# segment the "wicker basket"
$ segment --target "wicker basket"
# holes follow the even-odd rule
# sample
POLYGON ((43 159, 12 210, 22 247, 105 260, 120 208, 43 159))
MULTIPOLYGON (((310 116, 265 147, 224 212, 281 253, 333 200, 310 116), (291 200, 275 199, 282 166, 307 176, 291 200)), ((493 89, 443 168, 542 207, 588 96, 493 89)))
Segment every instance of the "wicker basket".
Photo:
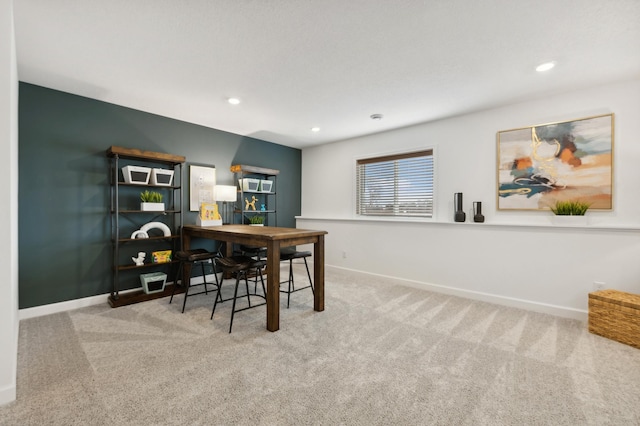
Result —
POLYGON ((640 295, 631 294, 615 290, 608 289, 594 292, 589 294, 589 331, 593 333, 640 349, 640 295))

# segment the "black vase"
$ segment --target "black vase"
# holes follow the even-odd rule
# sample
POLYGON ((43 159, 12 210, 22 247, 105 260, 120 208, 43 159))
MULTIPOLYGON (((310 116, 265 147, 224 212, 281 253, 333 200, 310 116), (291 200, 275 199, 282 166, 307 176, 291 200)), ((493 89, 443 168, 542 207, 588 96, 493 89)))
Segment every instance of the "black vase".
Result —
POLYGON ((482 214, 482 206, 481 202, 473 202, 474 220, 474 222, 481 223, 485 222, 484 221, 484 217, 482 214))
POLYGON ((466 218, 466 215, 463 209, 463 194, 461 193, 454 193, 454 210, 455 208, 454 221, 457 222, 465 222, 466 218))

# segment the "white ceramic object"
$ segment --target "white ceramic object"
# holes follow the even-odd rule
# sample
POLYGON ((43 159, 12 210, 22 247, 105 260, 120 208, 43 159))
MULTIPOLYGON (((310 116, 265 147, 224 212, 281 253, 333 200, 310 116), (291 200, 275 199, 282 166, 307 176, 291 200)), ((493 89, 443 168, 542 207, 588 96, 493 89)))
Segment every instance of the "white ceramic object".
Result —
POLYGON ((166 236, 171 236, 171 231, 169 227, 165 224, 161 222, 150 222, 140 227, 140 231, 146 232, 148 235, 148 231, 152 229, 159 229, 163 231, 165 237, 166 236))
POLYGON ((144 265, 144 261, 146 256, 146 253, 144 252, 139 252, 137 258, 132 257, 132 259, 137 266, 141 266, 144 265))
POLYGON ((133 239, 140 239, 149 238, 147 232, 141 230, 137 230, 133 232, 130 238, 133 239))
POLYGON ((145 211, 164 211, 165 207, 164 203, 143 202, 141 202, 140 207, 141 205, 140 210, 145 211))

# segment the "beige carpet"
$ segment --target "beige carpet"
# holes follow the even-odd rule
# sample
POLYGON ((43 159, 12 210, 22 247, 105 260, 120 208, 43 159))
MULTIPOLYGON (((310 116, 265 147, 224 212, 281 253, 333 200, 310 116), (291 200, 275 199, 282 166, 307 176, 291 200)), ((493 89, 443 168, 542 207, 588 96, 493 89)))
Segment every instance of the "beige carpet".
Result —
POLYGON ((182 295, 169 306, 167 298, 112 310, 106 304, 20 322, 17 401, 0 408, 0 425, 455 425, 640 425, 640 350, 588 333, 585 323, 418 290, 387 280, 329 269, 326 275, 326 311, 314 313, 310 290, 294 293, 290 309, 281 310, 281 331, 274 333, 266 332, 264 307, 238 313, 232 335, 227 334, 230 303, 222 304, 213 321, 208 320, 214 295, 190 298, 184 315, 180 313, 182 295))

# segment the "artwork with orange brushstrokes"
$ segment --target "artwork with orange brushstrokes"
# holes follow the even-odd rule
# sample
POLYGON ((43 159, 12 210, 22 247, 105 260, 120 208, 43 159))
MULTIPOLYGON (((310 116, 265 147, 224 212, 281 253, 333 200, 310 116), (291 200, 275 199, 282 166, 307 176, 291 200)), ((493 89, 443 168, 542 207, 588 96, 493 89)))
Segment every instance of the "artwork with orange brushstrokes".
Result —
POLYGON ((581 201, 591 204, 590 209, 612 210, 613 136, 614 114, 599 116, 503 131, 497 133, 498 155, 498 210, 547 210, 558 201, 581 201))

